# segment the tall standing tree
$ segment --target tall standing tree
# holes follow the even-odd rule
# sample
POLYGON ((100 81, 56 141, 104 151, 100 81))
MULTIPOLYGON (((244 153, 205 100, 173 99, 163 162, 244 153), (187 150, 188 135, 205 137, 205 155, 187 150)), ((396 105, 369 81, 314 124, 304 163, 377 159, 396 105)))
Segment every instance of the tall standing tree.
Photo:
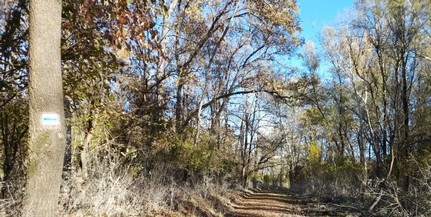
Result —
POLYGON ((23 216, 57 216, 58 201, 60 188, 65 144, 64 112, 61 67, 61 53, 60 49, 61 37, 61 14, 62 4, 61 0, 30 0, 29 58, 29 103, 30 107, 29 130, 29 152, 28 161, 27 182, 23 204, 23 216))

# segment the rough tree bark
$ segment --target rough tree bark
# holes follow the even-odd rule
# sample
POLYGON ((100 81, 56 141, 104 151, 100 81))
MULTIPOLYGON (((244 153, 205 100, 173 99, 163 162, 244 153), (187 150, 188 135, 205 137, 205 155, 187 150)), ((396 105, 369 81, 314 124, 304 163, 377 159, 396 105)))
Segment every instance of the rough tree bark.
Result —
POLYGON ((29 102, 30 106, 29 131, 29 152, 27 168, 27 181, 22 213, 23 216, 58 216, 57 210, 59 197, 63 162, 66 141, 64 119, 63 90, 62 86, 60 42, 61 38, 61 0, 30 0, 29 55, 29 102))

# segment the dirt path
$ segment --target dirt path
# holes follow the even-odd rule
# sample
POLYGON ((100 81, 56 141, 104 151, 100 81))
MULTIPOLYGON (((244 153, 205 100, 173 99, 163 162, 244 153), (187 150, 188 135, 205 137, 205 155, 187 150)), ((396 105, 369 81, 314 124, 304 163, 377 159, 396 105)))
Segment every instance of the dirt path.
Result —
POLYGON ((231 217, 261 217, 272 216, 272 217, 297 216, 359 216, 356 214, 350 213, 346 210, 340 209, 340 207, 331 206, 327 204, 318 203, 317 199, 309 198, 305 198, 285 192, 270 191, 266 190, 254 191, 248 190, 237 195, 233 198, 231 198, 232 210, 224 216, 231 217))

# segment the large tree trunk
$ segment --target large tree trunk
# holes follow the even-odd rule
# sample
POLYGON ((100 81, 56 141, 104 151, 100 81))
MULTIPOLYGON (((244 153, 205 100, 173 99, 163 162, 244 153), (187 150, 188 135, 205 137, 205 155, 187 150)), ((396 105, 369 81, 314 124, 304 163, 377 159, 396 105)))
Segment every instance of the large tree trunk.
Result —
POLYGON ((30 0, 30 14, 29 65, 30 73, 29 98, 30 108, 29 131, 30 138, 29 143, 29 152, 27 182, 23 204, 23 216, 57 216, 58 201, 62 174, 62 170, 66 139, 64 123, 64 111, 62 81, 61 70, 61 53, 60 49, 61 29, 61 0, 30 0))

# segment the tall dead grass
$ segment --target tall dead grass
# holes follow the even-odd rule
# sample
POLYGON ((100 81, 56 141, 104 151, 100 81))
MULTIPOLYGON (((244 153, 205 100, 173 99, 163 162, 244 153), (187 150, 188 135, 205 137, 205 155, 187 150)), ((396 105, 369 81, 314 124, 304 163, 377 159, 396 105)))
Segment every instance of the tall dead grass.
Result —
POLYGON ((23 197, 23 190, 25 186, 24 183, 24 175, 21 173, 15 173, 13 177, 9 180, 0 182, 1 195, 0 196, 0 216, 19 216, 21 208, 21 204, 23 197))
POLYGON ((136 173, 133 169, 117 166, 116 159, 106 158, 101 161, 94 157, 89 168, 93 168, 88 173, 87 178, 83 179, 81 174, 76 172, 72 172, 66 176, 62 189, 62 193, 60 202, 61 216, 171 216, 221 216, 224 210, 216 210, 213 208, 218 206, 214 199, 228 190, 227 186, 222 186, 212 179, 204 176, 203 180, 193 184, 187 183, 176 183, 173 174, 169 174, 170 170, 165 168, 161 165, 150 173, 136 173))
POLYGON ((109 160, 103 160, 101 163, 94 160, 88 172, 88 177, 84 178, 79 173, 73 172, 67 176, 62 187, 61 203, 61 215, 86 216, 137 216, 148 215, 157 210, 169 210, 170 206, 167 199, 170 195, 171 191, 169 187, 164 181, 167 177, 138 175, 134 174, 125 168, 118 167, 116 164, 109 160))
POLYGON ((13 196, 11 188, 10 184, 9 184, 5 182, 0 182, 0 189, 4 189, 3 192, 3 193, 7 195, 2 195, 2 197, 0 200, 0 216, 6 216, 10 215, 10 216, 19 214, 18 213, 17 207, 18 203, 19 200, 13 196))

